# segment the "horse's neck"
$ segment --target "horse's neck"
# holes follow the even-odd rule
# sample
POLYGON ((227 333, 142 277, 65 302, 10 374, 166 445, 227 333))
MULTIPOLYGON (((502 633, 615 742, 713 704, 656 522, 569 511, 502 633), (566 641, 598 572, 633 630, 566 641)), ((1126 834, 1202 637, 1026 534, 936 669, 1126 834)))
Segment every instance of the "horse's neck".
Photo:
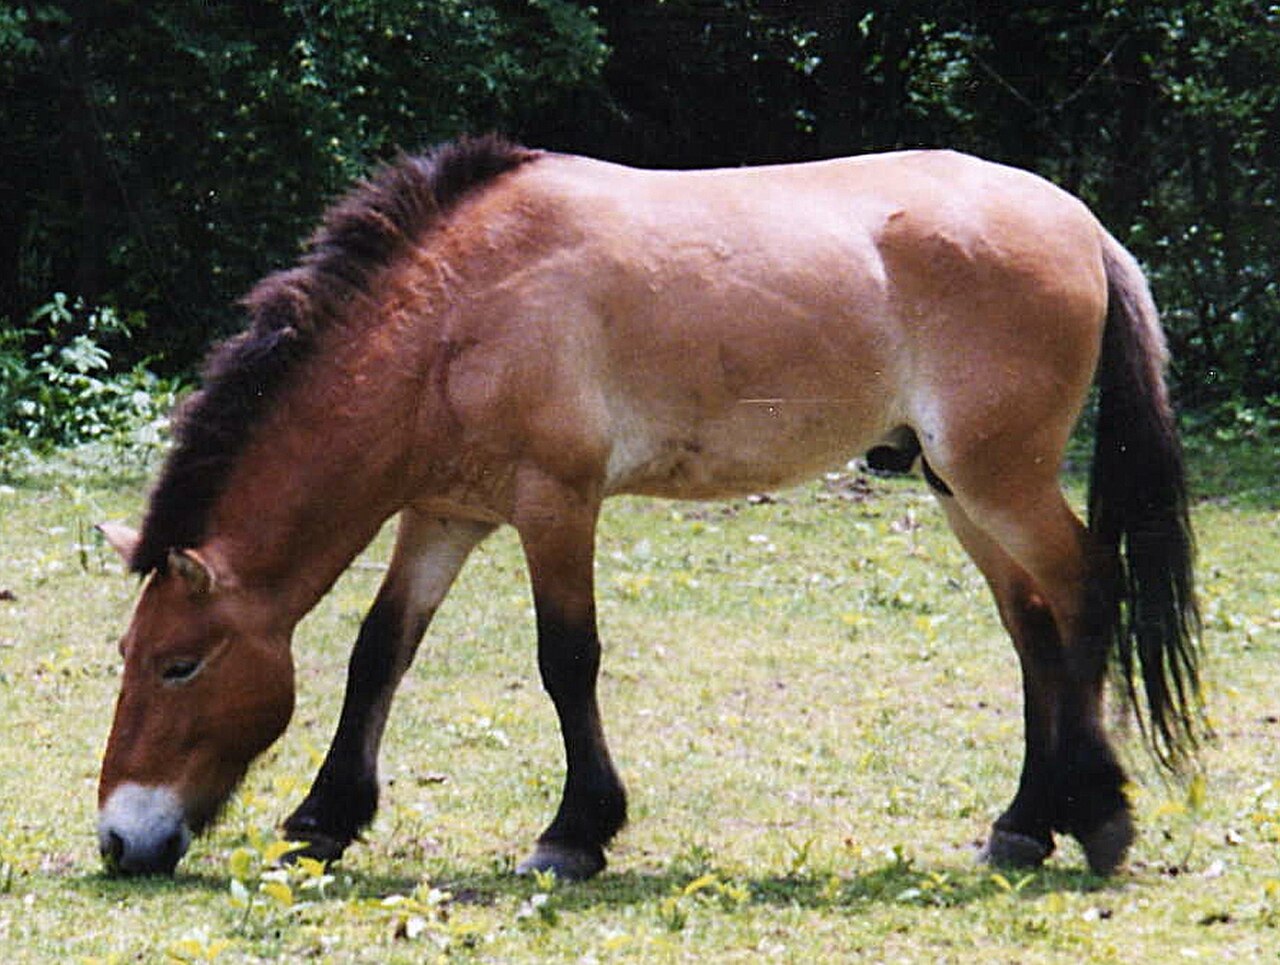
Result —
POLYGON ((270 599, 290 626, 312 608, 406 498, 405 460, 412 443, 412 427, 404 420, 414 407, 405 403, 406 387, 384 372, 353 399, 350 378, 342 380, 343 390, 333 391, 332 373, 318 373, 283 401, 242 456, 211 516, 208 543, 212 551, 244 588, 270 599))

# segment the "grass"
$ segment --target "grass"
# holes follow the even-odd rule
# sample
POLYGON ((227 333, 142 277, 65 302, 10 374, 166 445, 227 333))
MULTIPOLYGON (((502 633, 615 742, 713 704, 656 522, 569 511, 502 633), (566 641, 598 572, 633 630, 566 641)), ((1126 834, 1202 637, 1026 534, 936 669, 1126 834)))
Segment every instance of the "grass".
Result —
POLYGON ((976 846, 1015 788, 1022 744, 1017 664, 983 587, 919 482, 839 476, 762 502, 698 505, 623 500, 609 506, 599 541, 600 616, 606 651, 602 698, 615 756, 631 791, 632 817, 602 878, 579 886, 513 877, 511 870, 553 812, 562 772, 554 715, 536 680, 530 597, 515 538, 504 532, 479 550, 441 612, 398 699, 383 752, 383 809, 368 836, 339 866, 274 869, 276 824, 303 796, 335 724, 347 652, 390 547, 385 533, 297 631, 299 705, 290 731, 253 771, 218 827, 194 846, 173 880, 112 880, 101 875, 94 837, 94 784, 120 673, 115 646, 137 589, 89 529, 100 518, 138 518, 143 480, 63 466, 32 471, 0 488, 0 939, 5 962, 324 961, 815 961, 1044 962, 1275 959, 1280 943, 1280 499, 1261 455, 1206 443, 1192 448, 1194 474, 1211 497, 1196 506, 1216 742, 1204 755, 1204 778, 1183 786, 1162 782, 1132 734, 1125 740, 1142 834, 1125 873, 1105 882, 1086 874, 1079 850, 1068 840, 1042 872, 997 874, 974 863, 976 846))

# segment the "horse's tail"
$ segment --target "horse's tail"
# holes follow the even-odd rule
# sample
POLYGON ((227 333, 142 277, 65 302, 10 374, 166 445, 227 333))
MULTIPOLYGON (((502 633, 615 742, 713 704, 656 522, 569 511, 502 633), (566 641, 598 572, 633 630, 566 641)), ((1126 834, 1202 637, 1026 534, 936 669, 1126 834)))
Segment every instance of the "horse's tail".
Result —
POLYGON ((1164 377, 1166 347, 1153 298, 1137 261, 1114 238, 1104 233, 1103 253, 1108 289, 1108 305, 1100 365, 1096 439, 1089 493, 1089 530, 1103 561, 1102 571, 1112 573, 1102 599, 1099 631, 1108 639, 1120 680, 1159 761, 1174 769, 1193 752, 1205 730, 1199 670, 1200 617, 1194 591, 1194 543, 1189 517, 1182 452, 1164 377), (1135 678, 1140 670, 1145 696, 1145 721, 1135 678))

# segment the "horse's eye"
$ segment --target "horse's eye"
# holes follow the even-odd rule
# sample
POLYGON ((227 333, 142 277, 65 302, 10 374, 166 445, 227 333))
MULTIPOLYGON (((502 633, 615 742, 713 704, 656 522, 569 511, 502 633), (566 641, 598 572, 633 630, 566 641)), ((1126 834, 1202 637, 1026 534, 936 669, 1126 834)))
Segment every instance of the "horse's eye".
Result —
POLYGON ((172 684, 184 683, 193 678, 202 665, 202 660, 195 658, 178 658, 167 664, 163 670, 162 675, 164 682, 172 684))

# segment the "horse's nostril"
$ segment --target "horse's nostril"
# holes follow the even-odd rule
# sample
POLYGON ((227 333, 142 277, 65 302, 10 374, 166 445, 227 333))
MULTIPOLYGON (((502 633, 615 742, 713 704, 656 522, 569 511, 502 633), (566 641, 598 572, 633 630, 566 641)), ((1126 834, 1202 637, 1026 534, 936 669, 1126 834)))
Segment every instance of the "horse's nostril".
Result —
POLYGON ((185 851, 185 842, 183 836, 180 832, 174 832, 165 842, 161 850, 158 863, 158 869, 166 874, 171 874, 185 851))
POLYGON ((152 845, 135 843, 131 849, 122 835, 114 831, 108 831, 101 841, 100 850, 104 865, 108 873, 127 875, 172 874, 185 849, 185 838, 181 831, 175 832, 152 845))
POLYGON ((117 870, 120 866, 121 859, 124 853, 125 845, 123 838, 116 831, 110 831, 100 845, 100 852, 105 864, 109 870, 117 870))

